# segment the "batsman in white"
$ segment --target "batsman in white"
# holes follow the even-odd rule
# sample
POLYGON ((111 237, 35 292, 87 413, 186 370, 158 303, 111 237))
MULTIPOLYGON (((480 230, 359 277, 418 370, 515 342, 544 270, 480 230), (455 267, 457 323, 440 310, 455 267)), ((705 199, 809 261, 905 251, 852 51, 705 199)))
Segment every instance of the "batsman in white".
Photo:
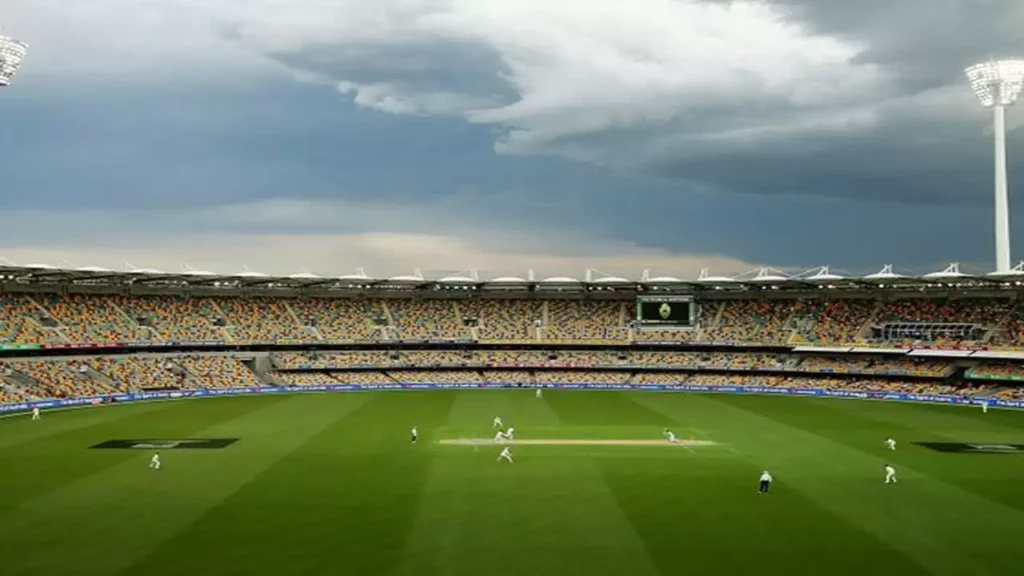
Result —
POLYGON ((503 442, 507 438, 506 437, 505 433, 501 430, 499 430, 496 434, 494 441, 495 443, 499 443, 503 442))
POLYGON ((505 447, 499 455, 497 461, 506 460, 510 463, 514 463, 509 447, 505 447))
POLYGON ((492 429, 493 428, 497 428, 502 429, 504 428, 502 420, 500 417, 495 417, 493 421, 492 429))
POLYGON ((159 470, 161 467, 161 463, 159 453, 154 453, 151 459, 149 467, 154 470, 159 470))
POLYGON ((895 440, 891 438, 888 438, 885 440, 885 444, 888 449, 888 450, 893 451, 896 449, 896 444, 895 440))
POLYGON ((41 416, 40 415, 40 410, 38 407, 34 407, 33 406, 31 419, 34 420, 40 420, 41 416))
POLYGON ((670 430, 666 428, 664 431, 664 435, 668 440, 668 441, 672 443, 676 443, 679 441, 678 440, 674 433, 670 430))
POLYGON ((514 431, 515 431, 514 427, 509 427, 505 433, 506 440, 510 440, 514 441, 514 431))
POLYGON ((897 483, 896 473, 894 468, 890 465, 886 464, 884 467, 885 475, 885 484, 893 484, 897 483))

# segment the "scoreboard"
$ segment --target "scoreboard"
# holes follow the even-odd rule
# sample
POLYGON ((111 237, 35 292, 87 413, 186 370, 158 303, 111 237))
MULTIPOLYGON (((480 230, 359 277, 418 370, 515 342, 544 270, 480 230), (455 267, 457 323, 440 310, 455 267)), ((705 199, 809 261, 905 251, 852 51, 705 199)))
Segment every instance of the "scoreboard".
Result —
POLYGON ((640 326, 652 326, 690 328, 695 327, 697 316, 697 305, 690 296, 645 296, 638 299, 637 304, 637 321, 640 326))

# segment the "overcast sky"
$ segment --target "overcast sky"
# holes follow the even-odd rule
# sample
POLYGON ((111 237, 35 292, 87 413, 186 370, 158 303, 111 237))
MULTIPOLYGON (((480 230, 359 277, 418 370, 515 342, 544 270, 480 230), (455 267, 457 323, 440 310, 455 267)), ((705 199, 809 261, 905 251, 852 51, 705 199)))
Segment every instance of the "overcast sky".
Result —
MULTIPOLYGON (((32 45, 16 82, 0 93, 0 256, 21 263, 181 268, 344 274, 363 266, 370 275, 459 272, 582 275, 585 269, 637 277, 641 271, 692 278, 704 267, 716 274, 737 273, 762 265, 795 270, 824 264, 849 273, 869 273, 889 262, 906 271, 927 272, 955 260, 976 271, 992 268, 992 120, 965 84, 962 68, 980 59, 1024 56, 1024 3, 1017 0, 208 0, 5 0, 0 6, 0 30, 32 45)), ((1014 256, 1024 257, 1024 104, 1008 112, 1014 256)))

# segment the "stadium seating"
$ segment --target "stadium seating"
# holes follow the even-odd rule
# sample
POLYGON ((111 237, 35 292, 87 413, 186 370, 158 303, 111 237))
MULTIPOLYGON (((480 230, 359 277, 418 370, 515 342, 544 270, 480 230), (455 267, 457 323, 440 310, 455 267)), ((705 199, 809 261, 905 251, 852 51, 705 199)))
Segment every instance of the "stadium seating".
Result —
POLYGON ((298 357, 278 355, 274 363, 288 365, 259 376, 246 361, 228 355, 180 354, 152 356, 99 356, 69 359, 9 359, 0 364, 0 397, 6 402, 18 402, 27 399, 81 397, 154 389, 211 389, 235 387, 257 387, 267 384, 306 386, 333 384, 387 385, 436 383, 478 384, 493 383, 530 385, 607 384, 717 385, 837 389, 877 393, 957 394, 975 397, 1023 399, 1024 389, 1012 382, 1024 376, 1022 369, 1012 364, 989 364, 969 369, 968 378, 989 379, 985 383, 964 385, 947 379, 951 367, 937 360, 902 359, 862 360, 851 363, 848 359, 813 357, 799 359, 783 355, 670 352, 659 358, 648 352, 638 354, 630 365, 615 371, 577 369, 588 366, 614 366, 603 352, 590 352, 587 359, 576 359, 574 370, 556 369, 554 364, 541 364, 534 368, 515 368, 529 363, 496 364, 514 368, 498 370, 467 366, 489 357, 480 353, 476 359, 461 358, 466 368, 420 369, 411 366, 443 366, 446 352, 419 351, 416 363, 405 362, 405 368, 354 369, 346 354, 334 355, 316 365, 290 362, 298 357), (642 367, 712 369, 719 372, 655 372, 642 367), (908 375, 928 379, 909 381, 879 378, 884 374, 908 375), (842 372, 855 378, 828 376, 842 372))
POLYGON ((257 373, 249 361, 226 355, 193 354, 104 356, 42 359, 17 356, 4 358, 0 397, 13 402, 23 398, 62 398, 151 389, 249 387, 271 384, 307 386, 335 383, 383 384, 436 382, 541 384, 578 383, 734 383, 738 385, 793 386, 803 382, 865 390, 967 390, 969 394, 1017 397, 1015 382, 1024 378, 1024 370, 1016 364, 913 357, 899 355, 731 351, 720 345, 825 346, 879 346, 889 348, 898 345, 1024 347, 1024 307, 1009 298, 963 298, 948 300, 919 297, 881 298, 868 293, 851 299, 730 297, 700 302, 697 327, 668 329, 637 326, 632 301, 572 298, 542 299, 416 297, 311 298, 307 297, 0 293, 0 343, 8 347, 175 344, 250 344, 317 343, 331 346, 332 350, 271 353, 269 372, 257 373), (632 342, 716 344, 687 350, 659 350, 648 347, 592 348, 632 342), (405 346, 420 340, 481 342, 481 348, 439 350, 405 346), (341 349, 353 341, 380 344, 388 349, 341 349), (956 383, 958 372, 970 382, 986 382, 990 385, 956 383), (497 347, 518 343, 544 346, 540 348, 497 347), (563 344, 593 344, 585 349, 562 348, 563 344), (664 369, 685 369, 686 373, 663 373, 664 369), (908 383, 882 377, 907 377, 908 383))
POLYGON ((0 295, 0 341, 10 344, 68 344, 225 342, 229 343, 466 340, 489 342, 616 343, 635 342, 701 342, 774 345, 881 345, 926 343, 936 345, 986 344, 1011 347, 1024 346, 1024 309, 1004 299, 963 298, 953 301, 913 298, 886 301, 869 298, 845 299, 733 299, 701 303, 697 328, 673 329, 634 326, 631 303, 622 301, 560 300, 442 299, 212 297, 51 294, 0 295), (974 327, 962 333, 938 328, 962 325, 974 327))

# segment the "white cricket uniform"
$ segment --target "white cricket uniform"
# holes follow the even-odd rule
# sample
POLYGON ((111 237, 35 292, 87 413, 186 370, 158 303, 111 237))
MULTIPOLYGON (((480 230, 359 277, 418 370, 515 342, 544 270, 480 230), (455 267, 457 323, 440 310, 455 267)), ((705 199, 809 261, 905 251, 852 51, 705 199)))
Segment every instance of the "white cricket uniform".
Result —
POLYGON ((495 442, 501 442, 505 440, 505 434, 504 432, 499 430, 496 435, 494 439, 495 442))
POLYGON ((542 398, 542 390, 539 388, 538 388, 535 393, 535 397, 538 398, 542 398))
POLYGON ((677 438, 673 432, 669 431, 666 435, 669 442, 673 443, 677 443, 678 439, 677 438))
POLYGON ((773 478, 767 471, 763 471, 763 472, 759 479, 759 485, 758 492, 761 494, 766 494, 769 492, 770 488, 773 478))
POLYGON ((885 483, 888 484, 893 483, 893 484, 897 483, 896 473, 893 467, 888 465, 884 467, 885 473, 885 483))
POLYGON ((514 461, 511 454, 510 449, 506 447, 502 451, 499 456, 497 460, 500 461, 503 459, 511 463, 514 463, 514 461))
POLYGON ((161 462, 158 454, 154 454, 151 459, 150 468, 155 470, 159 470, 161 466, 161 462))
POLYGON ((493 421, 492 429, 493 428, 503 428, 503 423, 500 417, 495 417, 493 421))
POLYGON ((987 413, 989 404, 987 401, 982 403, 982 409, 983 413, 987 413))
POLYGON ((42 417, 40 415, 40 411, 38 407, 34 407, 32 411, 32 420, 38 420, 42 417))
POLYGON ((514 427, 510 427, 505 433, 506 438, 509 440, 514 440, 514 427))
POLYGON ((885 442, 885 444, 889 450, 894 451, 896 448, 896 443, 894 439, 888 438, 885 442))

